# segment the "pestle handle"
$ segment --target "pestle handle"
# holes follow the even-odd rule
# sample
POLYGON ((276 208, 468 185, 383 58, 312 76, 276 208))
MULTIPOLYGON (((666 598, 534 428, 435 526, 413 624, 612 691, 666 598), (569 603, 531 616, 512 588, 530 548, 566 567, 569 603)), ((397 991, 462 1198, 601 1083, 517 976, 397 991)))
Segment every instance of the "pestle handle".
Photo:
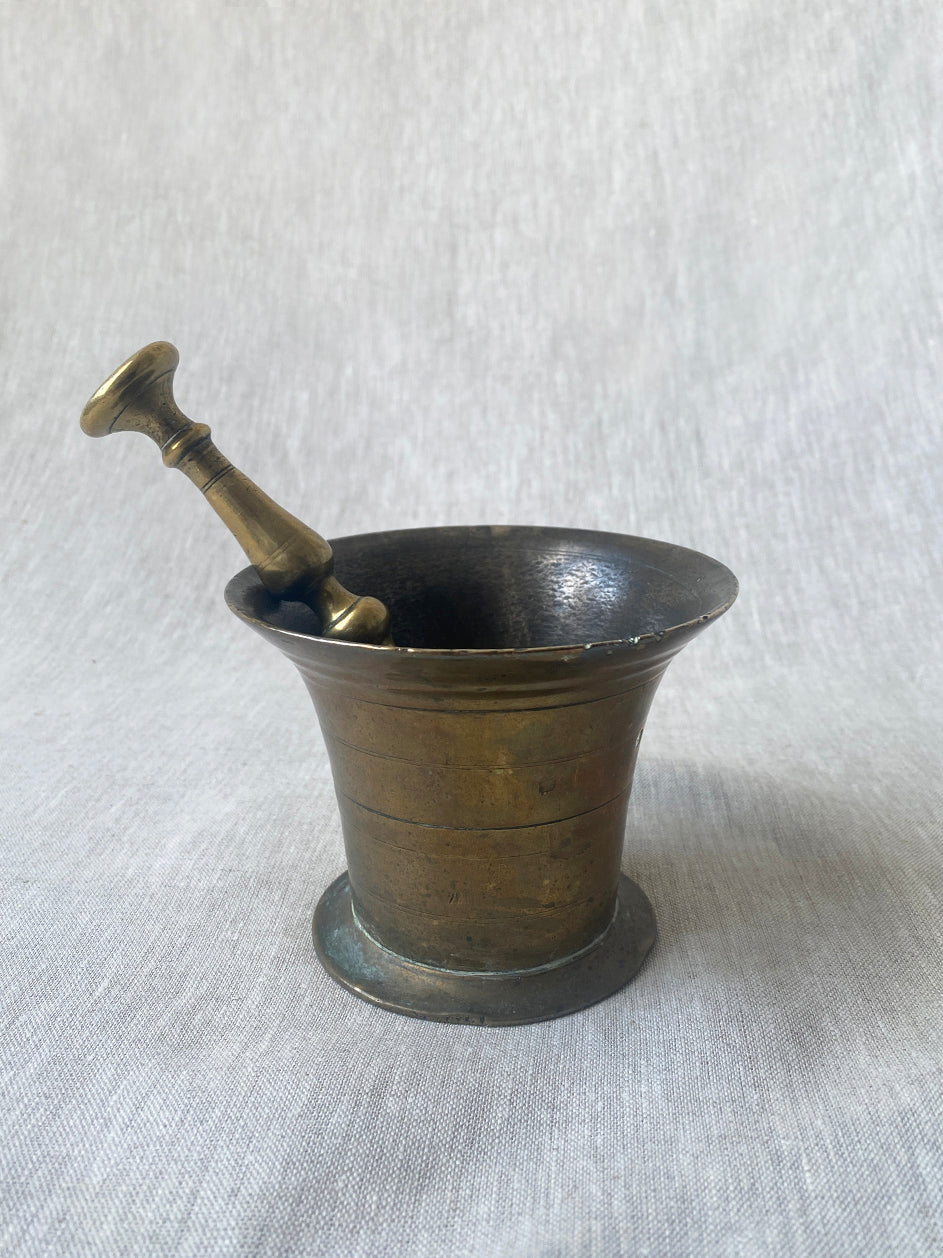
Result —
POLYGON ((328 542, 273 501, 220 453, 211 439, 209 426, 189 420, 176 405, 171 382, 180 358, 175 347, 167 342, 155 342, 140 350, 115 371, 86 404, 81 417, 82 431, 95 438, 122 431, 138 431, 152 438, 160 448, 165 465, 180 469, 199 489, 236 538, 268 590, 277 597, 288 597, 307 603, 321 619, 323 636, 370 644, 391 645, 389 611, 379 599, 349 593, 333 576, 334 555, 328 542))

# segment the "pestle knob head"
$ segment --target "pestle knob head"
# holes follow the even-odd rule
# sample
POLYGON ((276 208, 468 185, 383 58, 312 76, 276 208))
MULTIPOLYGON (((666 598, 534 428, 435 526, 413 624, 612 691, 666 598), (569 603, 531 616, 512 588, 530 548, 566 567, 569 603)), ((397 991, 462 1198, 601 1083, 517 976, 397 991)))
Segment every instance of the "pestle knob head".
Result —
POLYGON ((180 358, 177 350, 170 342, 158 341, 148 345, 129 358, 102 384, 85 405, 80 422, 84 432, 91 437, 103 437, 114 431, 141 431, 162 445, 186 420, 173 402, 172 379, 180 358), (145 395, 151 395, 147 405, 142 407, 145 395), (171 431, 167 431, 169 421, 171 431))

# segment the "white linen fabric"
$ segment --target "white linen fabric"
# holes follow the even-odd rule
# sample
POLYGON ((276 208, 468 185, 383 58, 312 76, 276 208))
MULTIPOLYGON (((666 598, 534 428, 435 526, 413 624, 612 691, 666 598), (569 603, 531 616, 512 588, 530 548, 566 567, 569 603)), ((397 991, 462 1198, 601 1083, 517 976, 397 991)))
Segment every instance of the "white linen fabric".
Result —
POLYGON ((936 3, 552 0, 277 3, 11 0, 0 40, 3 133, 2 426, 3 599, 0 1253, 10 1255, 450 1257, 943 1254, 943 857, 940 834, 941 107, 941 10, 936 3), (345 864, 329 769, 308 697, 288 664, 227 613, 220 591, 242 556, 190 486, 134 435, 92 444, 76 422, 84 399, 126 355, 160 337, 181 348, 177 398, 240 467, 326 536, 444 523, 547 523, 657 536, 716 555, 741 577, 741 601, 668 669, 642 745, 623 864, 654 901, 661 937, 637 981, 594 1009, 538 1026, 488 1030, 413 1021, 359 1003, 320 970, 309 937, 312 904, 345 864))

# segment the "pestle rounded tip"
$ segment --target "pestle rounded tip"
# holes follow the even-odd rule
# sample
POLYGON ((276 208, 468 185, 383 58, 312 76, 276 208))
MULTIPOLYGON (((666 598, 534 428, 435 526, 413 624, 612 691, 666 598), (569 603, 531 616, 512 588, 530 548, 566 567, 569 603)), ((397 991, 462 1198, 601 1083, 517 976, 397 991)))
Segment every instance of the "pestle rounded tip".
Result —
POLYGON ((323 636, 374 645, 392 645, 390 630, 390 613, 384 603, 370 596, 347 596, 353 599, 322 631, 323 636))
POLYGON ((101 437, 109 434, 120 416, 139 394, 152 385, 162 376, 175 371, 179 361, 178 350, 170 342, 158 341, 148 345, 129 358, 102 384, 85 405, 80 420, 82 429, 88 436, 101 437))

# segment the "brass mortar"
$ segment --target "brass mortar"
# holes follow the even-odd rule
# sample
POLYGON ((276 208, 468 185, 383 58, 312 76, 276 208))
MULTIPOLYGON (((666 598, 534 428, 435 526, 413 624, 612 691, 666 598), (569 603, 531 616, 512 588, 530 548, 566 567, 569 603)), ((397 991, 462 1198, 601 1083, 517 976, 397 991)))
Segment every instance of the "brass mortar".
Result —
POLYGON ((314 914, 314 943, 326 970, 357 996, 398 1012, 442 1021, 504 1025, 538 1021, 581 1009, 615 992, 637 972, 655 939, 655 918, 647 897, 621 870, 627 806, 643 727, 658 683, 674 655, 734 602, 738 583, 727 567, 697 552, 659 541, 585 530, 521 527, 457 527, 378 533, 326 542, 277 506, 218 454, 204 425, 194 425, 177 411, 169 389, 177 351, 161 342, 125 363, 88 404, 82 426, 93 435, 129 428, 147 432, 204 491, 254 561, 225 588, 229 608, 297 665, 313 700, 331 761, 349 870, 324 892, 314 914), (349 594, 345 586, 371 592, 367 598, 349 594))

